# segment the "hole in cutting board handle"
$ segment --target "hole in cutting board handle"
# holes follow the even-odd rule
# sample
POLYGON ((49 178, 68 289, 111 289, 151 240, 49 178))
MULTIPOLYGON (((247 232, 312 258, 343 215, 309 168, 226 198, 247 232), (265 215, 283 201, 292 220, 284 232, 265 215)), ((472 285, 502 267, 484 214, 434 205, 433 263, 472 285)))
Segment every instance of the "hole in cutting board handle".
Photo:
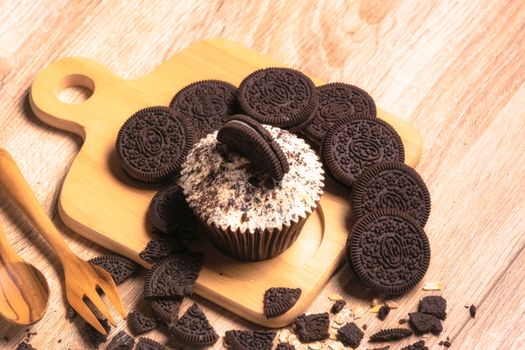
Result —
POLYGON ((93 94, 95 89, 95 84, 93 80, 89 77, 85 75, 79 74, 73 74, 65 77, 61 80, 57 88, 56 93, 57 97, 61 102, 69 104, 79 104, 84 102, 90 98, 93 94))

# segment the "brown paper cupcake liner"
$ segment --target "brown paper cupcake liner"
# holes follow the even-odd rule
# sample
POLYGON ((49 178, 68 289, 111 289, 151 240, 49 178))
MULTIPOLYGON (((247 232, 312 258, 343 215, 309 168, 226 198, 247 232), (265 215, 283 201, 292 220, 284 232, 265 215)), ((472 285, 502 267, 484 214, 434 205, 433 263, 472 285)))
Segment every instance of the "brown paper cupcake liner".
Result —
POLYGON ((265 260, 277 256, 283 252, 293 244, 299 235, 311 212, 308 212, 305 218, 301 217, 298 222, 292 222, 288 225, 278 228, 262 230, 257 229, 254 233, 249 231, 241 232, 240 229, 233 230, 229 227, 225 229, 218 227, 212 223, 211 225, 203 225, 207 227, 206 234, 215 247, 225 254, 245 261, 256 261, 265 260))

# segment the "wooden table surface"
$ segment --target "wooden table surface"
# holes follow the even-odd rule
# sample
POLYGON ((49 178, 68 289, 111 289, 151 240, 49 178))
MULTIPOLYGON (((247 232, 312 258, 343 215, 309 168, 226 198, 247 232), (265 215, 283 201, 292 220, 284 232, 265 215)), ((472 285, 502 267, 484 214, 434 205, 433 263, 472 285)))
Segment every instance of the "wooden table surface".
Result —
MULTIPOLYGON (((290 1, 213 1, 207 2, 132 1, 57 1, 2 1, 0 5, 0 145, 11 152, 46 210, 63 231, 73 250, 86 259, 105 252, 63 226, 56 209, 57 196, 66 172, 81 144, 79 137, 46 126, 35 118, 28 105, 27 91, 36 73, 58 58, 74 55, 86 56, 100 61, 122 77, 131 78, 143 75, 192 42, 205 38, 221 37, 237 41, 326 81, 342 81, 356 84, 369 91, 381 107, 408 120, 419 129, 425 141, 423 156, 417 168, 429 186, 433 207, 426 229, 432 248, 432 261, 424 282, 442 281, 445 289, 435 292, 422 291, 421 286, 396 300, 400 306, 382 323, 368 310, 375 295, 362 287, 346 266, 338 271, 311 307, 312 312, 325 312, 331 303, 326 296, 335 292, 344 296, 352 309, 363 307, 364 315, 355 321, 359 325, 367 324, 366 336, 378 329, 397 325, 399 320, 415 309, 420 298, 432 294, 442 294, 448 301, 448 315, 442 335, 424 338, 430 349, 442 349, 438 342, 450 337, 453 349, 525 349, 525 143, 525 2, 518 0, 441 1, 303 1, 299 7, 290 1), (464 305, 478 306, 477 318, 472 319, 464 305)), ((66 320, 61 267, 55 255, 4 195, 0 192, 0 219, 14 248, 47 275, 52 293, 48 312, 43 320, 31 328, 33 345, 39 349, 87 349, 77 330, 78 320, 71 324, 66 320)), ((197 296, 219 335, 232 328, 253 329, 257 327, 197 296)), ((120 286, 121 295, 129 311, 141 304, 142 279, 140 275, 120 286)), ((26 329, 0 322, 0 348, 11 349, 26 336, 26 329)), ((413 337, 392 346, 395 350, 418 339, 413 337)), ((160 332, 147 335, 164 342, 168 340, 160 332)), ((64 99, 79 99, 79 93, 64 94, 64 99)), ((120 319, 119 329, 127 327, 120 319)))

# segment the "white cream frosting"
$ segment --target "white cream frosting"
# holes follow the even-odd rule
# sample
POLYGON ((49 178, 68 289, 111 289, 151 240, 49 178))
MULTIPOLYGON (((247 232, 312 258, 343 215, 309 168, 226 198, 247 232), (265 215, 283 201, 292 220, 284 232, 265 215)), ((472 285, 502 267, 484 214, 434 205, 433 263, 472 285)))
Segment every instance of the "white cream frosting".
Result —
POLYGON ((234 231, 238 229, 242 232, 277 228, 281 228, 308 216, 315 209, 323 192, 324 179, 322 166, 317 155, 304 140, 287 131, 274 127, 264 125, 282 149, 288 161, 290 170, 278 184, 270 188, 259 183, 251 185, 262 179, 254 171, 248 159, 236 153, 229 152, 227 161, 217 149, 216 131, 198 142, 193 148, 182 167, 180 182, 188 203, 201 219, 211 225, 212 223, 226 231, 228 227, 234 231))

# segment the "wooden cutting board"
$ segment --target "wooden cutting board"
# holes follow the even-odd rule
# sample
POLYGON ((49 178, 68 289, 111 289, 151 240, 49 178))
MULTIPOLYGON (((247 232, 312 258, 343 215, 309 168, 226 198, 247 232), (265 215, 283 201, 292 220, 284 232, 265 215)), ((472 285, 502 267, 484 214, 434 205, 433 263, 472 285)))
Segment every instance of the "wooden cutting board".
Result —
MULTIPOLYGON (((283 64, 233 42, 219 39, 197 42, 178 53, 147 76, 134 80, 125 80, 114 75, 102 65, 92 60, 79 57, 64 58, 51 64, 37 75, 31 88, 30 98, 33 111, 45 123, 80 135, 85 140, 65 179, 59 201, 59 212, 66 225, 83 236, 111 250, 128 257, 148 267, 138 256, 151 238, 146 220, 147 209, 155 190, 133 182, 120 169, 114 149, 117 132, 126 119, 137 110, 152 105, 167 105, 175 93, 188 84, 203 79, 218 79, 227 81, 237 86, 245 76, 257 69, 270 66, 283 66, 283 64), (82 103, 68 104, 58 99, 58 93, 71 86, 82 86, 92 91, 92 95, 82 103)), ((343 250, 351 221, 351 212, 347 194, 328 183, 318 210, 310 217, 297 241, 281 256, 262 262, 240 262, 225 256, 212 247, 205 238, 192 247, 206 253, 206 262, 194 288, 196 293, 249 320, 268 327, 281 327, 288 324, 305 311, 344 258, 343 250), (301 298, 294 307, 282 316, 268 320, 263 316, 263 297, 265 290, 271 287, 302 288, 301 298)), ((378 116, 391 124, 399 132, 405 146, 407 164, 415 166, 421 155, 422 140, 418 132, 406 122, 379 109, 378 116)), ((317 85, 322 83, 314 79, 317 85)))

